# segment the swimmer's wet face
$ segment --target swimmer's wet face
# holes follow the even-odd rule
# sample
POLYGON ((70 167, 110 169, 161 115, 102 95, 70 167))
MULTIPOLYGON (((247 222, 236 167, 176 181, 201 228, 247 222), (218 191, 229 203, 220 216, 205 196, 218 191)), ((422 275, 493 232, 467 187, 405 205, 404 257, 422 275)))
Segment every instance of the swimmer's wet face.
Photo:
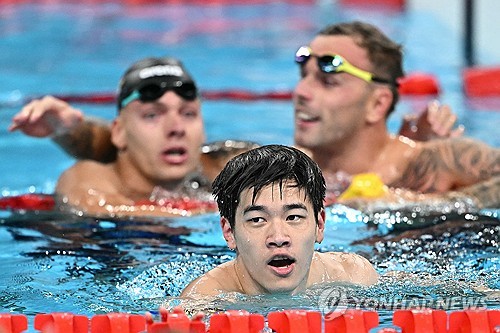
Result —
POLYGON ((220 213, 223 233, 229 247, 235 250, 237 255, 234 261, 235 275, 239 285, 238 289, 247 294, 278 293, 293 293, 304 290, 307 286, 315 242, 321 242, 323 238, 324 216, 325 181, 317 164, 305 154, 296 148, 279 145, 268 145, 250 150, 235 157, 229 161, 214 181, 212 187, 220 213))
POLYGON ((174 58, 165 57, 161 58, 145 58, 133 64, 124 74, 119 84, 118 105, 119 113, 113 124, 112 131, 112 142, 118 149, 122 161, 127 159, 127 169, 122 168, 129 178, 142 179, 142 186, 149 188, 153 186, 161 186, 167 189, 174 189, 184 180, 187 175, 196 171, 200 164, 200 147, 205 140, 204 127, 201 111, 201 106, 194 80, 180 61, 174 58))
POLYGON ((235 223, 232 229, 227 219, 222 219, 224 236, 227 241, 229 247, 236 250, 235 269, 242 287, 247 293, 255 294, 272 293, 295 293, 306 289, 314 251, 315 242, 321 242, 323 238, 324 224, 324 212, 320 212, 315 216, 313 205, 304 193, 304 189, 297 187, 293 180, 286 180, 281 183, 277 182, 265 186, 254 196, 253 188, 242 190, 235 214, 235 223))
POLYGON ((129 175, 141 174, 136 179, 142 178, 155 185, 159 185, 167 189, 175 188, 189 174, 196 171, 200 164, 200 148, 205 140, 204 127, 199 99, 191 101, 186 100, 173 91, 167 91, 158 100, 148 103, 142 103, 138 101, 133 101, 123 109, 114 122, 112 132, 112 139, 120 154, 130 162, 127 171, 129 175))

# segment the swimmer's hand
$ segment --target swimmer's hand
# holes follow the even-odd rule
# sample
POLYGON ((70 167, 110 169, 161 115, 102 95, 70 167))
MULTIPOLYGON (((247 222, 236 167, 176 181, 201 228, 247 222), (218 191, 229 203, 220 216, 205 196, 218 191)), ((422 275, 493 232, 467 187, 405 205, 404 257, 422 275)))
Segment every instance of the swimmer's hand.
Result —
POLYGON ((51 96, 46 96, 41 99, 37 99, 32 101, 22 108, 21 111, 14 116, 8 130, 11 131, 20 130, 27 135, 35 137, 44 137, 61 135, 68 132, 83 122, 83 115, 81 111, 72 107, 64 101, 51 96))
POLYGON ((422 113, 418 115, 408 115, 404 117, 402 126, 399 134, 407 137, 413 140, 422 141, 426 141, 439 138, 454 138, 461 137, 464 132, 464 126, 460 125, 456 128, 454 128, 457 118, 456 114, 452 112, 451 108, 447 105, 440 105, 438 101, 432 101, 422 113))

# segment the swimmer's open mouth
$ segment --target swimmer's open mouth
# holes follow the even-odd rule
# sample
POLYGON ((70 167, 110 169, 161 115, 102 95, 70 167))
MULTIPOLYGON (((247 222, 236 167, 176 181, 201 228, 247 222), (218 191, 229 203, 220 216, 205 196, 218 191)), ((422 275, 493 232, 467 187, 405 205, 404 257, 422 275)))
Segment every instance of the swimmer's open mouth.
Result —
POLYGON ((164 161, 171 165, 181 165, 185 163, 188 159, 189 157, 187 149, 183 147, 179 146, 180 147, 171 147, 167 149, 165 149, 162 153, 162 157, 164 161))
POLYGON ((171 148, 173 149, 168 149, 164 151, 163 152, 164 155, 182 155, 186 154, 186 149, 182 148, 171 148))
POLYGON ((291 265, 297 261, 293 258, 286 256, 283 255, 279 255, 274 257, 268 262, 268 265, 279 268, 280 267, 286 267, 291 265))

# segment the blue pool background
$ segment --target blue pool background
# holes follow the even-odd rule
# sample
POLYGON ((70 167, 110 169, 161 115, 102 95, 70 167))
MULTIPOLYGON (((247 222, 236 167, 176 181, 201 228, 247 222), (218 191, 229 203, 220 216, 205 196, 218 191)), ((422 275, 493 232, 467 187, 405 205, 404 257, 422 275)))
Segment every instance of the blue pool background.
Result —
MULTIPOLYGON (((342 20, 365 19, 382 27, 387 34, 405 45, 406 72, 421 71, 435 75, 442 87, 441 101, 451 105, 467 128, 469 135, 500 147, 500 137, 494 133, 499 120, 497 102, 495 111, 474 106, 462 96, 463 41, 460 32, 452 30, 432 13, 418 10, 402 12, 346 9, 328 1, 314 5, 289 5, 279 2, 260 5, 193 6, 185 5, 156 6, 84 5, 34 5, 2 6, 0 25, 0 104, 2 108, 0 116, 1 156, 9 156, 2 162, 2 180, 0 188, 5 191, 24 191, 30 186, 50 192, 59 173, 71 164, 72 160, 63 154, 48 140, 37 140, 18 133, 8 134, 6 129, 12 116, 27 98, 49 94, 91 94, 101 92, 114 92, 120 76, 132 61, 151 55, 173 55, 182 59, 197 79, 201 88, 209 90, 242 89, 258 92, 293 89, 298 77, 292 56, 298 46, 306 43, 325 24, 342 20), (51 163, 39 163, 45 160, 51 163)), ((266 101, 247 103, 206 101, 204 108, 208 141, 231 138, 248 139, 263 143, 292 143, 292 108, 290 102, 272 102, 266 101)), ((390 128, 395 131, 400 123, 401 115, 421 108, 424 103, 420 100, 406 99, 390 121, 390 128)), ((110 119, 115 115, 114 105, 81 105, 86 113, 110 119)), ((493 55, 481 54, 481 61, 488 64, 494 62, 493 55)))
MULTIPOLYGON (((461 72, 464 64, 461 33, 443 22, 435 12, 418 9, 400 12, 346 8, 334 2, 319 1, 314 4, 304 5, 279 2, 256 5, 213 5, 209 6, 175 5, 127 6, 116 4, 88 4, 0 5, 0 157, 0 190, 2 195, 32 192, 52 193, 58 174, 74 162, 48 139, 37 139, 6 131, 12 117, 29 98, 44 95, 88 94, 113 92, 123 71, 131 62, 146 56, 171 55, 181 58, 196 78, 202 90, 242 89, 256 92, 287 91, 293 89, 299 75, 293 61, 293 53, 327 23, 356 19, 363 19, 381 26, 386 33, 405 46, 406 72, 421 71, 434 74, 441 85, 440 101, 451 105, 467 129, 467 134, 496 147, 500 146, 498 131, 500 106, 497 99, 474 100, 463 97, 461 72)), ((0 212, 0 257, 6 268, 0 272, 0 312, 13 312, 31 315, 42 312, 67 311, 85 314, 115 311, 139 312, 156 308, 165 298, 165 294, 176 296, 181 285, 188 279, 231 256, 224 248, 215 214, 194 218, 163 221, 109 221, 63 216, 11 216, 9 212, 0 212), (185 226, 198 229, 187 236, 175 235, 170 227, 181 233, 185 226)), ((425 272, 438 278, 408 280, 414 285, 391 281, 368 293, 387 293, 391 295, 461 296, 476 295, 469 283, 482 282, 491 289, 499 289, 498 215, 494 212, 488 215, 488 226, 480 231, 459 233, 456 237, 409 240, 375 246, 378 269, 425 272)), ((267 143, 291 144, 293 129, 291 101, 204 101, 203 108, 208 141, 232 138, 267 143)), ((330 210, 328 236, 322 250, 352 250, 371 255, 373 246, 351 244, 353 240, 373 235, 360 220, 361 213, 344 208, 330 210)), ((315 307, 308 297, 276 300, 242 299, 236 298, 219 306, 227 308, 254 303, 256 311, 304 304, 315 307)), ((389 121, 390 130, 397 131, 403 114, 420 110, 431 97, 406 97, 389 121)), ((114 105, 76 104, 89 115, 110 119, 116 114, 114 105)), ((481 51, 481 61, 487 64, 496 63, 495 54, 481 51)), ((498 307, 498 298, 488 298, 489 306, 498 307)))

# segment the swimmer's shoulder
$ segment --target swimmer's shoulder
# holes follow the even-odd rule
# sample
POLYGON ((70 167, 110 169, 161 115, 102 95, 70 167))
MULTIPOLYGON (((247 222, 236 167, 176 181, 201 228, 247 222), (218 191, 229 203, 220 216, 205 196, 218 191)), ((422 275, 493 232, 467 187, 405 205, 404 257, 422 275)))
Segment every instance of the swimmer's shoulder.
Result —
POLYGON ((334 280, 345 281, 358 284, 369 285, 376 283, 378 280, 378 274, 371 263, 365 258, 355 253, 333 252, 320 253, 316 251, 316 254, 321 260, 325 267, 329 276, 334 280))
POLYGON ((237 292, 241 292, 237 278, 235 275, 234 262, 230 261, 222 264, 216 267, 189 283, 182 292, 180 296, 183 297, 216 296, 222 293, 237 292))
POLYGON ((489 146, 485 143, 472 138, 460 137, 459 138, 437 139, 419 143, 411 157, 397 179, 391 182, 385 182, 391 187, 403 187, 424 193, 433 192, 443 193, 449 191, 472 185, 488 179, 496 172, 500 155, 500 149, 489 146))
POLYGON ((203 174, 212 182, 229 160, 237 155, 238 155, 251 149, 259 147, 260 145, 254 142, 238 140, 223 140, 204 144, 201 148, 201 162, 203 169, 203 174))
POLYGON ((65 174, 78 177, 84 177, 86 176, 94 178, 101 178, 104 176, 109 176, 116 173, 115 168, 113 163, 107 164, 93 160, 78 160, 70 167, 63 172, 63 176, 65 174))
POLYGON ((57 189, 58 193, 61 189, 64 194, 72 191, 76 188, 93 188, 97 189, 108 188, 115 188, 119 182, 118 176, 115 169, 112 164, 107 164, 91 160, 79 160, 61 174, 58 180, 57 189))

